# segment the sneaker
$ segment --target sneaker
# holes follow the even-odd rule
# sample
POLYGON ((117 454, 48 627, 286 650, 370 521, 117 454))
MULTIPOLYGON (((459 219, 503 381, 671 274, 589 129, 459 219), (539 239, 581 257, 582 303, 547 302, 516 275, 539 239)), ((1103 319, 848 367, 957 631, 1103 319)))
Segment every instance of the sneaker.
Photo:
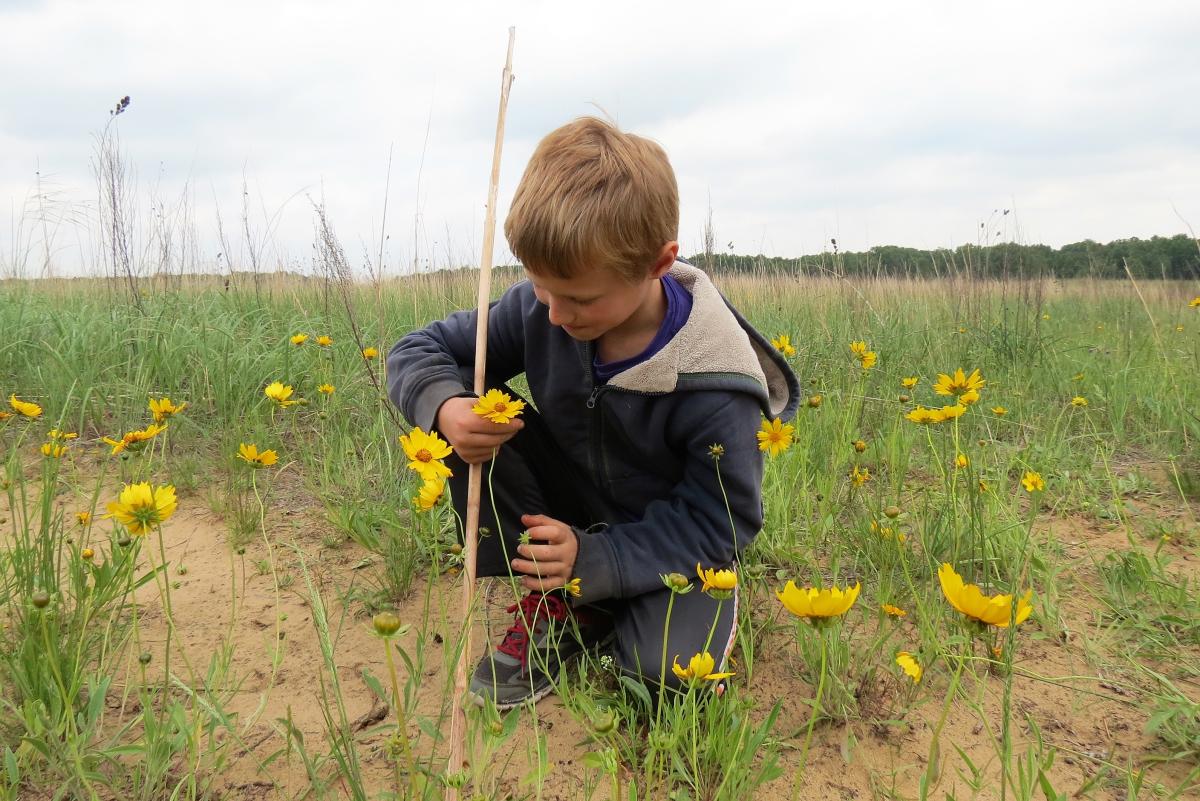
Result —
POLYGON ((491 701, 498 710, 507 710, 527 702, 536 702, 553 690, 553 682, 561 665, 600 639, 601 627, 586 610, 572 610, 558 592, 543 593, 534 591, 506 610, 514 614, 514 621, 495 650, 481 659, 471 679, 469 690, 472 700, 480 707, 491 701))

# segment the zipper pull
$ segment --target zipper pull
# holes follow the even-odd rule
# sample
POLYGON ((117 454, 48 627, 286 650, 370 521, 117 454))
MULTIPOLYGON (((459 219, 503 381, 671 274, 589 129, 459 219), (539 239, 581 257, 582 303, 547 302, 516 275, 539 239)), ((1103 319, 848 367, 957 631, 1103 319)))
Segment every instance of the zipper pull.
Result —
POLYGON ((594 409, 597 397, 602 387, 596 386, 592 391, 586 402, 586 407, 589 409, 594 409))

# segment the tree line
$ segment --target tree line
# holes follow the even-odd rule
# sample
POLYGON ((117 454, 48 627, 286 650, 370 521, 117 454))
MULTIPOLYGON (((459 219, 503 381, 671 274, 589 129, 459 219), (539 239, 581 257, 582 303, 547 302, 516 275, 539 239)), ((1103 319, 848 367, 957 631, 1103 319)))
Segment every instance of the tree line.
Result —
POLYGON ((927 250, 887 245, 874 247, 864 252, 840 252, 835 239, 830 241, 830 250, 819 254, 790 258, 743 255, 707 251, 688 257, 690 262, 711 271, 773 273, 850 276, 893 276, 917 278, 958 277, 989 278, 1060 277, 1126 278, 1126 264, 1133 277, 1184 280, 1200 280, 1200 241, 1188 235, 1181 234, 1169 237, 1132 238, 1100 243, 1090 240, 1068 244, 1056 249, 1049 246, 1002 243, 927 250))

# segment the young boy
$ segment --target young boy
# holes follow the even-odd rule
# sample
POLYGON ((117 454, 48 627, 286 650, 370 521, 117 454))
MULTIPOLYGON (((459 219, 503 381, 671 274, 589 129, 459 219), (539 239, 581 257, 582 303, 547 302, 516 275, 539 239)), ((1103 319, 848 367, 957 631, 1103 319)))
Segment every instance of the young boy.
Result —
POLYGON ((789 419, 799 404, 799 386, 785 361, 722 297, 703 272, 678 260, 678 192, 673 171, 661 147, 599 119, 581 118, 552 132, 539 143, 518 186, 504 230, 528 276, 491 305, 488 324, 488 389, 525 373, 534 406, 510 423, 496 424, 472 412, 476 312, 459 312, 406 336, 392 348, 387 361, 389 395, 409 421, 427 431, 436 430, 453 446, 451 492, 460 517, 465 517, 467 466, 497 458, 484 489, 477 575, 518 575, 529 594, 510 609, 516 620, 500 644, 480 661, 470 683, 475 699, 505 709, 548 693, 563 661, 592 643, 611 640, 616 664, 646 682, 677 686, 673 661, 709 651, 719 673, 733 644, 737 596, 720 604, 700 591, 676 594, 664 644, 670 591, 661 576, 731 564, 762 526, 762 457, 756 437, 763 416, 789 419))

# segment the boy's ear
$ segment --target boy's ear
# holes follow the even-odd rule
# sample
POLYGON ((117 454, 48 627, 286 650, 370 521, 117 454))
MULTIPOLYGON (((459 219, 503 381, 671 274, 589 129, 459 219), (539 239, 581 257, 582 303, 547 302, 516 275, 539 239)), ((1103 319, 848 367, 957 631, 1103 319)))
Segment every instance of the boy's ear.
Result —
POLYGON ((671 241, 664 244, 657 257, 650 275, 650 279, 658 279, 664 276, 670 269, 677 259, 680 244, 676 241, 671 241))

